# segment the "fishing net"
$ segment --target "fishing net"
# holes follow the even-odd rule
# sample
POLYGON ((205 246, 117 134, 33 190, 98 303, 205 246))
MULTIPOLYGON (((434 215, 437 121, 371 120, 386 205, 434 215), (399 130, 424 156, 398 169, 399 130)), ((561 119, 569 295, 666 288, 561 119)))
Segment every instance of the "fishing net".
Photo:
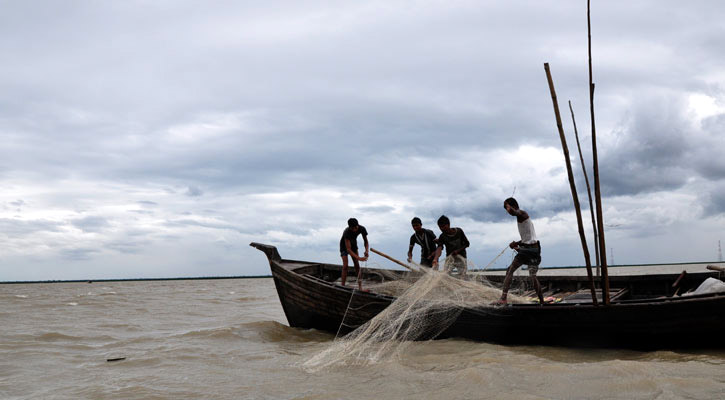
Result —
MULTIPOLYGON (((487 305, 499 299, 502 291, 494 287, 480 275, 451 275, 450 270, 454 260, 447 258, 441 271, 421 268, 419 272, 412 272, 400 279, 369 286, 370 291, 396 296, 396 300, 374 318, 347 335, 336 339, 329 348, 311 358, 302 365, 308 371, 315 371, 338 365, 362 365, 389 360, 400 356, 413 341, 431 340, 437 337, 452 325, 464 308, 487 305)), ((510 303, 522 303, 523 299, 510 293, 508 299, 510 303)))

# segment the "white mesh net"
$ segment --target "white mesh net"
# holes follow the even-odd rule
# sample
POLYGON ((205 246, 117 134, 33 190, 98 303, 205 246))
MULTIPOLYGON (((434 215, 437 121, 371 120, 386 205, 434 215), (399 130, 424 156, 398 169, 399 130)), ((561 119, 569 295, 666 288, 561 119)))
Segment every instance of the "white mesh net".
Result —
MULTIPOLYGON (((501 290, 494 287, 482 277, 473 275, 458 276, 447 273, 452 260, 447 259, 441 272, 421 267, 421 272, 410 272, 404 278, 369 286, 370 291, 398 297, 394 302, 374 318, 342 338, 337 338, 329 348, 304 363, 303 367, 311 372, 338 365, 361 365, 389 360, 400 356, 412 341, 421 340, 432 340, 450 327, 464 308, 490 304, 500 298, 501 290)), ((523 302, 520 297, 510 294, 508 298, 510 303, 523 302)))

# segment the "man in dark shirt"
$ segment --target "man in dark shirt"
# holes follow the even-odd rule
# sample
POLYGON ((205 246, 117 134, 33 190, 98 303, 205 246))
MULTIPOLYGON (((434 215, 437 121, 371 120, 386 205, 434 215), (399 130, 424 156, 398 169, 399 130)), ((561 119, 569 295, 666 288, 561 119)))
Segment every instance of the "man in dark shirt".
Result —
POLYGON ((436 237, 433 231, 422 227, 422 221, 417 217, 412 219, 411 223, 415 233, 410 237, 410 241, 407 261, 411 263, 412 257, 412 251, 416 243, 421 246, 421 254, 420 265, 428 267, 432 267, 432 259, 435 253, 436 247, 436 237))
POLYGON ((348 264, 348 255, 352 258, 357 276, 358 289, 362 291, 362 281, 361 277, 362 269, 360 268, 359 261, 366 261, 369 254, 369 245, 367 237, 368 233, 365 227, 360 225, 355 217, 348 220, 348 226, 344 231, 340 240, 340 252, 343 264, 341 279, 341 284, 345 286, 347 276, 348 264), (365 248, 364 257, 359 257, 358 253, 357 236, 362 234, 365 248))
POLYGON ((447 260, 453 265, 446 265, 446 269, 451 272, 454 267, 461 276, 465 275, 467 268, 467 258, 466 249, 470 244, 462 229, 457 227, 451 229, 449 218, 443 215, 438 220, 438 225, 441 231, 441 235, 437 239, 438 246, 433 259, 433 268, 438 270, 438 260, 442 252, 443 247, 445 247, 447 260))

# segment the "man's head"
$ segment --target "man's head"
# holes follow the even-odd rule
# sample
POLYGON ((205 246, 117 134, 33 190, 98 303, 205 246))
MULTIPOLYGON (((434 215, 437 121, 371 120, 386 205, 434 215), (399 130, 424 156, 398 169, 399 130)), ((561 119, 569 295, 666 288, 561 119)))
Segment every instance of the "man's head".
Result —
POLYGON ((359 224, 356 218, 349 218, 347 224, 348 222, 348 227, 354 232, 356 232, 358 230, 359 226, 359 224))
POLYGON ((444 215, 443 215, 438 219, 437 223, 439 227, 440 230, 445 233, 449 233, 451 230, 450 225, 450 221, 448 217, 444 215))
POLYGON ((504 201, 504 207, 506 210, 510 215, 517 215, 514 213, 519 210, 519 206, 517 200, 512 197, 508 198, 504 201))
POLYGON ((411 224, 415 232, 420 232, 422 229, 422 222, 420 218, 419 217, 415 217, 411 220, 411 224))

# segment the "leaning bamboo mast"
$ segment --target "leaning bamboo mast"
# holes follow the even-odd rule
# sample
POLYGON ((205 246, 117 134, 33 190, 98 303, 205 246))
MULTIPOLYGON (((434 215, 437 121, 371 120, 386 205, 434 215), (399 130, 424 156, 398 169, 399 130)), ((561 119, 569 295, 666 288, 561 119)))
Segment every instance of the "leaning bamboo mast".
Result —
POLYGON ((600 259, 602 275, 602 294, 603 302, 606 306, 610 304, 608 269, 607 268, 605 238, 600 185, 596 137, 594 110, 594 84, 592 80, 591 34, 590 7, 590 0, 587 1, 588 48, 588 53, 590 106, 592 137, 593 167, 596 207, 597 223, 600 254, 600 259))
POLYGON ((578 199, 569 153, 564 132, 553 81, 548 63, 544 63, 544 67, 548 81, 554 109, 557 126, 565 159, 566 167, 576 213, 579 233, 584 254, 592 298, 593 304, 597 306, 597 300, 592 273, 590 256, 584 232, 579 200, 578 199))
POLYGON ((574 114, 571 101, 568 102, 571 114, 578 151, 587 190, 594 238, 596 267, 596 275, 600 277, 600 271, 599 246, 597 229, 595 215, 590 184, 580 143, 574 114))

